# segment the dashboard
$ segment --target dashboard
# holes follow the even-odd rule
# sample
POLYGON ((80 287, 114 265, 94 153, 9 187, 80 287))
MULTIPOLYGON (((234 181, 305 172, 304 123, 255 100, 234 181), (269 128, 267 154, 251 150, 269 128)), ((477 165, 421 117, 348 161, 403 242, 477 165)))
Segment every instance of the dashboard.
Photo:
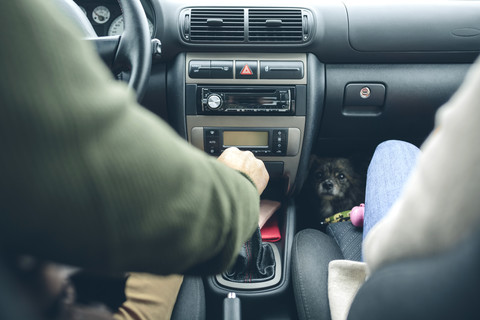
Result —
MULTIPOLYGON (((469 68, 480 53, 480 1, 328 1, 245 0, 240 3, 220 0, 142 0, 152 37, 161 40, 161 55, 154 57, 147 91, 141 103, 170 124, 178 134, 194 146, 215 157, 230 145, 251 151, 265 163, 272 179, 262 197, 283 202, 279 221, 283 239, 276 244, 275 258, 279 266, 274 282, 240 285, 212 277, 206 278, 208 319, 216 319, 224 296, 233 289, 241 292, 245 319, 296 319, 296 310, 292 301, 290 268, 291 248, 298 224, 309 228, 302 219, 307 214, 297 211, 296 202, 308 175, 310 156, 346 156, 371 152, 378 143, 390 139, 404 140, 420 146, 434 127, 435 112, 449 99, 461 84, 469 68)), ((99 36, 116 35, 123 31, 122 11, 115 0, 75 0, 81 7, 99 36)))
MULTIPOLYGON (((435 112, 459 87, 469 67, 480 52, 480 1, 474 1, 369 1, 365 2, 332 0, 326 1, 298 0, 293 5, 290 1, 248 0, 238 3, 215 0, 142 0, 152 37, 161 40, 161 54, 154 57, 147 91, 142 101, 143 105, 167 121, 185 139, 208 154, 217 155, 228 146, 234 145, 253 152, 266 163, 281 192, 280 198, 294 195, 300 191, 308 173, 308 165, 311 154, 323 156, 349 155, 363 151, 371 151, 379 142, 389 139, 399 139, 420 145, 433 128, 435 112), (267 134, 263 142, 248 143, 247 134, 258 137, 267 134), (273 131, 280 130, 282 136, 275 146, 273 131), (237 143, 228 143, 231 132, 235 132, 237 143), (215 132, 215 139, 206 136, 210 131, 215 132)), ((99 36, 118 35, 123 31, 122 12, 117 0, 76 0, 99 36)))
MULTIPOLYGON (((240 4, 216 0, 198 2, 189 0, 142 0, 152 37, 161 40, 162 54, 154 58, 148 88, 142 104, 168 122, 183 138, 208 153, 215 155, 231 144, 224 144, 224 133, 236 132, 242 142, 242 133, 268 132, 267 143, 237 146, 253 152, 268 164, 272 176, 283 180, 285 194, 292 195, 300 190, 308 172, 308 159, 312 153, 322 155, 349 155, 356 152, 372 150, 375 145, 386 139, 401 139, 420 145, 433 128, 435 112, 458 88, 467 70, 480 51, 480 6, 478 1, 400 2, 317 1, 299 0, 293 6, 288 0, 262 1, 245 0, 240 4), (272 129, 287 130, 281 148, 274 147, 272 129), (206 135, 211 129, 222 134, 217 140, 207 139, 206 135)), ((76 0, 99 36, 118 35, 124 30, 122 12, 116 0, 76 0)))
POLYGON ((162 41, 163 53, 158 65, 160 73, 165 75, 166 95, 157 97, 164 100, 167 110, 162 113, 181 136, 207 152, 206 141, 203 136, 197 136, 202 128, 218 128, 222 130, 241 127, 298 129, 300 133, 298 153, 294 155, 260 156, 264 161, 284 164, 280 174, 288 181, 286 189, 288 193, 298 192, 305 180, 310 154, 329 155, 347 155, 360 151, 370 150, 381 141, 388 139, 401 139, 420 145, 433 127, 435 112, 459 86, 468 68, 480 51, 480 7, 478 2, 446 1, 434 6, 431 2, 416 2, 298 1, 293 5, 287 1, 244 1, 241 5, 212 0, 202 1, 152 1, 157 19, 157 37, 162 41), (273 87, 292 86, 297 108, 290 115, 274 111, 251 114, 248 106, 232 111, 207 109, 207 114, 196 108, 209 96, 200 97, 202 91, 217 94, 216 89, 226 90, 229 95, 236 89, 252 90, 262 86, 273 87), (291 64, 300 63, 304 72, 299 78, 288 71, 283 79, 267 78, 263 63, 277 60, 284 70, 295 69, 291 64), (210 76, 220 67, 216 62, 228 62, 234 73, 227 78, 210 76), (249 60, 254 63, 252 73, 246 77, 238 74, 237 65, 242 69, 249 60), (369 90, 371 94, 365 99, 360 96, 360 90, 369 90))

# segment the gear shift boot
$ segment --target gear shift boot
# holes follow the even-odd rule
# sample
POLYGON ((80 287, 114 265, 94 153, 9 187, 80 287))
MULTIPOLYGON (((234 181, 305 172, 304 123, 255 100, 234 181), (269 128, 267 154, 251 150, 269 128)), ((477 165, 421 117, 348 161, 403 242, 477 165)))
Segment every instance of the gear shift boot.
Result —
POLYGON ((274 253, 272 247, 268 244, 262 242, 260 230, 258 227, 257 229, 249 240, 243 245, 238 257, 232 268, 223 274, 223 278, 229 281, 243 283, 255 283, 267 281, 273 279, 275 275, 276 263, 274 253))

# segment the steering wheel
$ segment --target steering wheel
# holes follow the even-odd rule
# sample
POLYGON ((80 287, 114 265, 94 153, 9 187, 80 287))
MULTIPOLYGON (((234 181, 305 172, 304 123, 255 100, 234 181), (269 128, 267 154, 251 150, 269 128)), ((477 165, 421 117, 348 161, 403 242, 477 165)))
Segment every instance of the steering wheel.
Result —
POLYGON ((124 32, 119 36, 98 37, 92 27, 86 16, 73 0, 55 0, 59 8, 75 23, 83 30, 85 39, 94 43, 100 56, 114 74, 118 74, 129 69, 130 76, 127 84, 137 92, 137 101, 140 101, 145 92, 150 74, 152 61, 151 42, 150 34, 147 19, 140 0, 118 0, 123 13, 124 25, 124 32))

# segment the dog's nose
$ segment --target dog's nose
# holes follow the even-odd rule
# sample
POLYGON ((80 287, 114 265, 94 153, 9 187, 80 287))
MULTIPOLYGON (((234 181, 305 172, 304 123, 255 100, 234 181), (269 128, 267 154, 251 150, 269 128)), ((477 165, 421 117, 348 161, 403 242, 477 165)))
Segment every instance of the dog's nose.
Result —
POLYGON ((331 181, 327 180, 328 181, 323 182, 323 187, 327 190, 331 190, 333 187, 333 183, 331 181))

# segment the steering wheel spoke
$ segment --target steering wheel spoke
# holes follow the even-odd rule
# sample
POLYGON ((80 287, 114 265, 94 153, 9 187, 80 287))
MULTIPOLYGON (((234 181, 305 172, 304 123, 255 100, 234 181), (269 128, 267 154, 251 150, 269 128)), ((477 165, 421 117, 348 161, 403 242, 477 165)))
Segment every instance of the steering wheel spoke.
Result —
MULTIPOLYGON (((86 40, 93 43, 102 59, 112 71, 115 74, 130 69, 130 76, 127 84, 137 92, 137 100, 140 101, 146 89, 150 74, 152 59, 152 54, 150 33, 147 19, 140 0, 118 0, 123 12, 124 24, 124 30, 121 36, 95 37, 91 32, 86 34, 86 40)), ((59 8, 71 17, 76 17, 79 19, 72 19, 78 24, 82 24, 89 23, 82 12, 72 0, 55 0, 58 4, 59 8)), ((94 29, 89 25, 90 29, 94 29)), ((85 27, 84 30, 89 29, 85 27)))
POLYGON ((121 36, 107 36, 105 37, 87 38, 86 40, 92 43, 96 47, 97 51, 104 62, 108 67, 112 69, 114 65, 115 58, 118 48, 121 36))

